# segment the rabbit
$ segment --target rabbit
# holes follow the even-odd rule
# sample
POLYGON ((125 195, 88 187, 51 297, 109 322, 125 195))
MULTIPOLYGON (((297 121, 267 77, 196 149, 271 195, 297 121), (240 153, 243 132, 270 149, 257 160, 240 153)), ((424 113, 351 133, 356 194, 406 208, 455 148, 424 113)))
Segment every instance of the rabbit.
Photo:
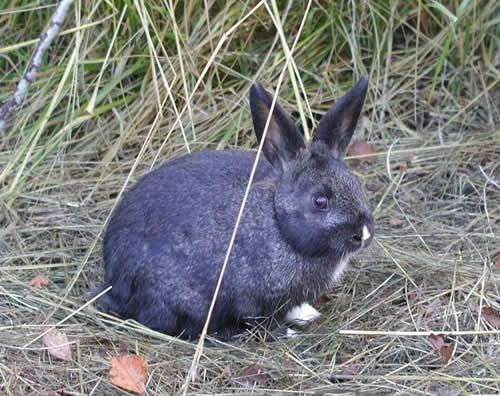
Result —
MULTIPOLYGON (((348 170, 341 157, 352 136, 366 95, 368 80, 365 76, 329 110, 319 123, 316 133, 307 147, 293 121, 277 103, 272 114, 258 165, 208 328, 209 334, 223 340, 233 340, 246 331, 256 318, 274 318, 278 323, 289 320, 303 326, 320 316, 319 312, 311 306, 337 280, 356 251, 369 245, 374 235, 373 219, 356 176, 348 170)), ((157 331, 191 340, 198 338, 204 325, 256 155, 252 152, 236 150, 195 152, 171 161, 148 173, 125 194, 111 217, 104 236, 103 248, 105 276, 103 288, 113 288, 100 299, 104 306, 126 318, 132 318, 157 331)), ((256 140, 261 141, 273 98, 256 82, 251 87, 249 97, 256 140)))

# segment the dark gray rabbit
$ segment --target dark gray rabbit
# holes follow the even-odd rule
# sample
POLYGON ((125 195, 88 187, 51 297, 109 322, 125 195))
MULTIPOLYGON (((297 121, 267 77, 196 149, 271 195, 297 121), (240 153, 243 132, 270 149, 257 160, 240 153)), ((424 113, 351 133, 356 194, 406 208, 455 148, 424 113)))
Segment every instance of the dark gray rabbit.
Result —
MULTIPOLYGON (((278 104, 274 109, 260 160, 209 327, 209 332, 222 339, 230 339, 244 331, 249 322, 256 318, 268 317, 304 324, 318 317, 319 313, 310 305, 338 279, 353 253, 371 242, 374 231, 373 219, 362 193, 358 180, 347 168, 341 157, 352 136, 367 90, 367 79, 363 78, 326 113, 309 145, 305 144, 294 123, 278 104)), ((198 337, 204 324, 256 154, 252 152, 231 150, 197 152, 167 163, 143 177, 122 199, 110 221, 104 238, 105 286, 113 289, 100 299, 109 308, 124 317, 133 318, 147 326, 165 333, 191 339, 198 337)), ((272 99, 260 85, 254 84, 250 91, 250 103, 256 137, 261 140, 269 113, 272 99)))

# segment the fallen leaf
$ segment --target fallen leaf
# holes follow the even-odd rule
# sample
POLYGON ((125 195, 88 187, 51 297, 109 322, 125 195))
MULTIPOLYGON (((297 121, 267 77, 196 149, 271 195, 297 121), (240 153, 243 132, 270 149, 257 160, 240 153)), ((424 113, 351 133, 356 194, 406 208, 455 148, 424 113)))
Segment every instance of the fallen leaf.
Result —
POLYGON ((251 365, 242 370, 235 378, 236 379, 245 382, 250 385, 261 385, 266 383, 268 379, 268 375, 262 373, 263 369, 255 364, 251 364, 251 365))
POLYGON ((432 334, 428 336, 428 338, 432 345, 439 351, 441 350, 445 343, 445 336, 440 334, 435 335, 433 334, 432 334))
POLYGON ((115 385, 130 392, 137 394, 143 394, 145 391, 145 385, 147 378, 147 364, 139 355, 124 355, 120 356, 113 356, 111 361, 110 376, 111 382, 115 385))
POLYGON ((67 336, 62 332, 56 329, 51 329, 48 333, 44 335, 42 340, 45 345, 48 349, 49 354, 59 359, 67 361, 71 360, 72 356, 71 350, 67 336))
POLYGON ((428 336, 428 338, 432 345, 439 351, 443 364, 447 364, 452 354, 454 347, 453 343, 445 346, 446 336, 439 334, 436 335, 432 334, 428 336))
POLYGON ((500 328, 500 315, 492 308, 488 306, 484 307, 481 312, 481 316, 494 327, 496 328, 500 328))
POLYGON ((372 163, 376 163, 377 159, 376 155, 369 155, 377 153, 375 147, 371 144, 361 141, 356 141, 352 143, 347 151, 347 155, 352 156, 364 156, 358 159, 372 163))
POLYGON ((397 227, 401 226, 404 222, 403 220, 393 217, 392 216, 389 220, 389 225, 394 226, 392 227, 397 227))
POLYGON ((42 285, 45 286, 49 283, 47 279, 41 275, 37 275, 36 277, 32 279, 29 283, 30 286, 41 289, 42 285))
POLYGON ((326 304, 330 302, 331 302, 331 298, 325 294, 323 294, 317 299, 316 304, 321 305, 326 304))
POLYGON ((454 346, 455 345, 451 344, 447 346, 442 346, 439 351, 442 359, 443 364, 446 365, 451 357, 453 352, 454 346))

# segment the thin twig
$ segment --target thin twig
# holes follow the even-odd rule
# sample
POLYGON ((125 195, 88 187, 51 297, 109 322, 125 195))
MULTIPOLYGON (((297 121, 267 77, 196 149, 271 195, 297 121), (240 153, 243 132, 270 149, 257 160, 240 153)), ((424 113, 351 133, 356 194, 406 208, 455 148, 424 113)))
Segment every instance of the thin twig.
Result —
POLYGON ((28 89, 34 80, 42 62, 43 56, 61 28, 69 8, 72 4, 74 0, 61 0, 56 7, 54 14, 48 27, 41 37, 39 42, 22 78, 19 82, 14 92, 13 97, 0 108, 0 134, 4 134, 4 130, 7 118, 11 111, 21 103, 28 89))

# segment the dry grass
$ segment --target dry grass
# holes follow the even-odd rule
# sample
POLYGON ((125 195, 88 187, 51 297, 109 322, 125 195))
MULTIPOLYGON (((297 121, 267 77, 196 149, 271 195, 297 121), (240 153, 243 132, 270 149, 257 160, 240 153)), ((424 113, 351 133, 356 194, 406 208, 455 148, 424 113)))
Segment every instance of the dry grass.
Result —
MULTIPOLYGON (((9 395, 40 394, 122 394, 109 380, 110 357, 124 352, 137 353, 149 362, 148 396, 179 393, 197 347, 86 307, 92 291, 102 280, 101 233, 119 193, 151 167, 188 151, 208 148, 255 147, 247 105, 247 92, 253 80, 273 89, 288 57, 282 40, 291 48, 304 17, 305 24, 292 57, 294 76, 288 70, 280 91, 281 103, 298 118, 306 119, 309 133, 318 117, 362 74, 370 76, 370 90, 357 137, 375 144, 379 153, 376 164, 349 160, 351 167, 359 174, 376 218, 376 241, 355 259, 350 271, 319 308, 324 316, 295 337, 271 343, 249 340, 203 350, 198 379, 188 386, 186 394, 414 394, 435 395, 498 394, 500 390, 500 332, 477 313, 487 304, 500 313, 499 281, 500 191, 499 30, 497 1, 454 1, 444 8, 425 2, 313 2, 306 16, 307 1, 264 3, 249 16, 253 2, 223 1, 162 2, 153 0, 130 2, 77 2, 24 103, 10 119, 9 128, 0 143, 0 331, 0 390, 9 395), (52 326, 67 334, 74 354, 71 362, 51 358, 39 337, 52 326), (427 339, 428 332, 448 333, 455 350, 447 365, 427 339), (236 374, 254 362, 268 375, 266 383, 254 386, 237 379, 236 374), (27 285, 39 273, 50 282, 40 290, 27 285), (391 217, 404 221, 398 228, 388 224, 391 217), (281 22, 270 15, 277 8, 281 22)), ((25 1, 0 1, 0 101, 5 101, 18 79, 52 11, 51 7, 25 1)))

